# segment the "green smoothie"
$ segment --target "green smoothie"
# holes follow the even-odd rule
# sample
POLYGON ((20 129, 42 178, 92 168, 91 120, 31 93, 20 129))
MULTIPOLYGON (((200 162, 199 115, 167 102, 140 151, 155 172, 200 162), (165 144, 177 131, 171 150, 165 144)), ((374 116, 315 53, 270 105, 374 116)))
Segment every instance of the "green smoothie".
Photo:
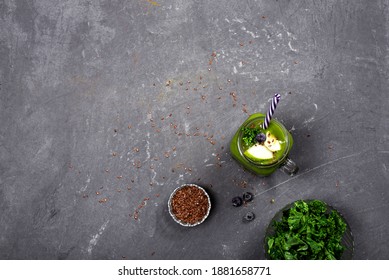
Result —
POLYGON ((268 176, 280 167, 290 175, 293 175, 297 172, 298 168, 294 162, 288 159, 288 155, 293 145, 293 139, 291 135, 279 121, 275 120, 271 120, 267 129, 263 129, 264 115, 260 113, 255 113, 248 118, 240 127, 233 137, 230 146, 230 150, 233 157, 245 168, 257 174, 264 176, 268 176))

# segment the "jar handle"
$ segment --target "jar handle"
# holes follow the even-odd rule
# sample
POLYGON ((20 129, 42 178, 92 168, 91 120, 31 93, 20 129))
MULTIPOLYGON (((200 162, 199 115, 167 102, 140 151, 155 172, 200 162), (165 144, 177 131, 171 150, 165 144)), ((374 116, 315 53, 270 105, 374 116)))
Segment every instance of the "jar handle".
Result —
POLYGON ((284 172, 286 174, 290 176, 293 176, 298 172, 299 168, 295 162, 287 157, 284 163, 280 166, 280 170, 284 172))

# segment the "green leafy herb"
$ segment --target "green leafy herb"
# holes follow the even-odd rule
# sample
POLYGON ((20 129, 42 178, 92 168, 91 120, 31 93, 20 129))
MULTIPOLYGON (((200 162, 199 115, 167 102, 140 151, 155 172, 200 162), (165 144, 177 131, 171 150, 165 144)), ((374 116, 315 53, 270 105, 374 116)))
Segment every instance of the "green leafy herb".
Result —
POLYGON ((260 133, 260 128, 242 127, 243 135, 242 139, 244 142, 246 146, 251 146, 256 143, 255 137, 260 133))
POLYGON ((306 202, 301 200, 294 203, 290 209, 284 211, 281 221, 275 221, 273 225, 275 231, 274 235, 266 237, 267 247, 267 252, 271 259, 280 259, 278 260, 291 259, 297 260, 306 259, 315 259, 319 260, 330 259, 340 259, 345 248, 341 243, 342 237, 346 229, 346 223, 336 210, 329 211, 325 203, 318 200, 314 200, 306 202))

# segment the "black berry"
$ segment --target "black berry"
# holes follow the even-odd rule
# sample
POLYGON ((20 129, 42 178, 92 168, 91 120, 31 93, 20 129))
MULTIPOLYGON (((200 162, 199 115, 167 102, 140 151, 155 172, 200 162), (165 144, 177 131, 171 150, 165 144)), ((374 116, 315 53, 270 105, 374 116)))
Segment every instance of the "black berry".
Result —
POLYGON ((234 197, 232 200, 232 204, 234 207, 238 207, 242 205, 243 203, 242 198, 240 197, 234 197))
POLYGON ((254 196, 253 194, 249 192, 245 192, 243 195, 243 201, 247 203, 248 202, 252 201, 254 197, 254 196))
POLYGON ((253 212, 249 212, 243 217, 243 221, 248 222, 249 222, 255 219, 255 214, 253 212))
POLYGON ((266 138, 266 135, 264 133, 260 133, 258 134, 257 134, 255 138, 260 144, 264 142, 265 142, 266 138))

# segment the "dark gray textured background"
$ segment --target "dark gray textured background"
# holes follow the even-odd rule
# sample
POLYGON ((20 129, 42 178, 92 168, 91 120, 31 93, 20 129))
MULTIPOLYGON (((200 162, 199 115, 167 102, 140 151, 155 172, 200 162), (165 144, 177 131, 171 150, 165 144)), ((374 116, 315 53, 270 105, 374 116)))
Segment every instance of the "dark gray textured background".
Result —
POLYGON ((277 211, 294 200, 309 198, 322 199, 337 208, 348 221, 355 236, 355 259, 389 259, 389 212, 388 71, 389 1, 183 1, 80 1, 6 1, 0 3, 0 259, 263 259, 262 242, 266 226, 277 211), (243 171, 229 155, 229 142, 238 127, 251 113, 266 111, 271 97, 276 91, 283 95, 275 115, 293 134, 295 141, 291 156, 300 166, 300 173, 292 178, 278 171, 268 178, 260 178, 243 171), (213 208, 207 222, 195 228, 181 228, 168 216, 167 199, 174 188, 186 182, 203 185, 212 196, 213 208), (252 203, 238 209, 231 206, 231 198, 242 193, 250 189, 256 196, 252 203), (243 224, 241 218, 248 211, 253 211, 258 218, 248 224, 243 224))

